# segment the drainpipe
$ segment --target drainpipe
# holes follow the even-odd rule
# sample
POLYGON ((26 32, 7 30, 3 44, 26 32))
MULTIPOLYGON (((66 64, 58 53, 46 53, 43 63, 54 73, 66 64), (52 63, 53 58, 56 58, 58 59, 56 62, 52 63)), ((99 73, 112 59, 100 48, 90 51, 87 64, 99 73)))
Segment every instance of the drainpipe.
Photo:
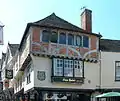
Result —
MULTIPOLYGON (((99 62, 99 90, 101 90, 102 80, 101 74, 102 76, 101 71, 102 73, 101 68, 101 55, 100 42, 102 35, 100 38, 99 36, 98 47, 98 52, 99 56, 98 54, 99 58, 98 56, 99 60, 98 58, 99 62)), ((101 35, 100 32, 99 35, 101 35)))
POLYGON ((99 52, 99 89, 101 89, 101 78, 102 80, 101 75, 101 49, 99 52))
MULTIPOLYGON (((100 76, 102 76, 101 71, 102 73, 101 68, 101 52, 100 45, 100 41, 102 36, 100 37, 99 38, 98 48, 99 54, 99 90, 101 90, 102 81, 102 77, 100 76)), ((99 35, 101 35, 100 32, 99 35)))

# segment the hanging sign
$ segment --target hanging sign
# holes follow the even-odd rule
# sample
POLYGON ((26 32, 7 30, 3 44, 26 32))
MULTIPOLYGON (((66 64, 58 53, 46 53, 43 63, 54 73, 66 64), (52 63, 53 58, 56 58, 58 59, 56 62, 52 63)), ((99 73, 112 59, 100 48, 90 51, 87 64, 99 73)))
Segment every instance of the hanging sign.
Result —
POLYGON ((13 77, 13 70, 7 70, 6 68, 5 74, 5 78, 10 79, 14 78, 13 77))

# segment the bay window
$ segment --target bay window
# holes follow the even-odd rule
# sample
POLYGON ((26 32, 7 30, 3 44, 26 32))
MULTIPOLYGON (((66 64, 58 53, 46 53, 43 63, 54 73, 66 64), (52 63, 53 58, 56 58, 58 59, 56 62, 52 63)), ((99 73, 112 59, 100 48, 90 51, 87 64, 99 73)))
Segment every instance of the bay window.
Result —
POLYGON ((53 58, 53 76, 68 77, 83 77, 83 61, 78 60, 66 59, 57 58, 53 58))

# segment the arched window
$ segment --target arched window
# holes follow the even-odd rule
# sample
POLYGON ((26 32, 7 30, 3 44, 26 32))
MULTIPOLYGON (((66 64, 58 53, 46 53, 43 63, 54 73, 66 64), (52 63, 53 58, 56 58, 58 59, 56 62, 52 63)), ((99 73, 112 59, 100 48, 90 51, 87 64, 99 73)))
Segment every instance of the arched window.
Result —
POLYGON ((76 38, 76 46, 82 46, 82 36, 77 35, 76 38))
POLYGON ((87 36, 83 36, 83 47, 89 48, 89 37, 87 36))
POLYGON ((58 39, 58 34, 57 33, 53 31, 51 34, 50 41, 53 43, 57 43, 58 39))
POLYGON ((70 34, 68 34, 68 45, 74 45, 74 35, 70 34))
POLYGON ((59 38, 59 43, 62 44, 66 44, 66 34, 64 33, 60 33, 59 38))
POLYGON ((50 36, 50 32, 46 30, 45 29, 42 33, 42 41, 45 42, 49 42, 50 36))

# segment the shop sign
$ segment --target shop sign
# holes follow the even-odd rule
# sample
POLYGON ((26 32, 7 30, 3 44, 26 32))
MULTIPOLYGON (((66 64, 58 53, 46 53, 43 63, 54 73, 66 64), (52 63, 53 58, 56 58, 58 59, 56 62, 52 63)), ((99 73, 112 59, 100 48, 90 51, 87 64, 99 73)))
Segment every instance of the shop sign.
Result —
POLYGON ((10 79, 14 78, 13 77, 13 70, 7 70, 6 68, 5 74, 5 78, 10 79))
POLYGON ((70 77, 52 77, 51 80, 52 78, 52 82, 60 82, 73 83, 83 83, 84 82, 84 78, 79 77, 81 78, 76 77, 78 78, 70 77))
POLYGON ((45 71, 37 71, 37 79, 41 81, 43 81, 47 78, 46 77, 45 71))

